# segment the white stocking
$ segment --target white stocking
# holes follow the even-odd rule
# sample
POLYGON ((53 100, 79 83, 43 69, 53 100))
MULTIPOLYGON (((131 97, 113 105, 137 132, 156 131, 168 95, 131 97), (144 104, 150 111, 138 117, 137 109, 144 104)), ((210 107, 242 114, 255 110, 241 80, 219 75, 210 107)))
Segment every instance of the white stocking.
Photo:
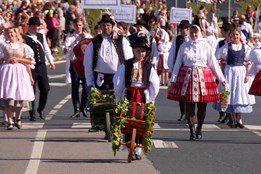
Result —
POLYGON ((15 110, 15 116, 16 120, 21 120, 21 115, 22 111, 21 113, 22 107, 16 107, 15 110))
POLYGON ((13 118, 14 112, 12 111, 12 107, 10 106, 5 106, 5 113, 7 116, 8 122, 9 124, 13 124, 14 122, 13 118))
POLYGON ((239 124, 243 124, 242 119, 241 115, 242 117, 242 113, 237 113, 236 116, 237 121, 239 124))

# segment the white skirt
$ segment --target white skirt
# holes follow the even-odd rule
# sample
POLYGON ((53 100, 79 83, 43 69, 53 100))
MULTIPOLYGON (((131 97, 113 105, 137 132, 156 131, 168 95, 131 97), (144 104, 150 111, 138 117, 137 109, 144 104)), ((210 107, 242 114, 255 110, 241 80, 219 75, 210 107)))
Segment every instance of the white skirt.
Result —
POLYGON ((227 84, 227 88, 228 88, 230 92, 229 101, 229 105, 251 105, 255 104, 255 98, 253 95, 249 95, 248 92, 250 88, 252 82, 251 78, 248 83, 244 83, 245 76, 246 74, 246 70, 245 66, 232 66, 226 65, 225 69, 224 70, 224 76, 226 80, 227 84))

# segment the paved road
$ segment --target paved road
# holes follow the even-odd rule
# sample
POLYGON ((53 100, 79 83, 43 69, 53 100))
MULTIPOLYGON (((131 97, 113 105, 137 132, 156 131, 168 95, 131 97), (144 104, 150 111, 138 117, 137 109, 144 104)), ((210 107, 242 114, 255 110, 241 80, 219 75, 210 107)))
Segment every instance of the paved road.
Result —
POLYGON ((45 121, 38 119, 34 122, 28 122, 28 113, 23 113, 23 128, 20 130, 7 131, 5 127, 0 126, 0 173, 7 174, 81 174, 122 173, 133 174, 137 173, 152 174, 156 173, 169 174, 189 174, 187 173, 207 174, 234 173, 243 174, 247 173, 256 174, 260 173, 261 169, 260 163, 261 159, 261 120, 260 116, 261 110, 260 104, 261 100, 257 97, 257 103, 252 114, 244 116, 244 121, 248 128, 242 129, 231 129, 224 125, 218 124, 216 121, 218 114, 209 107, 205 125, 203 129, 203 140, 194 142, 188 141, 189 132, 187 126, 184 122, 176 122, 179 115, 177 102, 165 100, 167 89, 161 88, 156 104, 158 109, 153 141, 153 148, 151 153, 142 155, 143 160, 127 163, 127 152, 120 152, 114 158, 111 148, 111 144, 103 139, 104 132, 90 133, 87 131, 90 127, 89 118, 82 117, 73 119, 69 118, 72 113, 72 106, 70 98, 70 86, 64 84, 64 63, 57 65, 57 71, 50 71, 50 76, 51 88, 49 100, 45 111, 47 116, 45 121))

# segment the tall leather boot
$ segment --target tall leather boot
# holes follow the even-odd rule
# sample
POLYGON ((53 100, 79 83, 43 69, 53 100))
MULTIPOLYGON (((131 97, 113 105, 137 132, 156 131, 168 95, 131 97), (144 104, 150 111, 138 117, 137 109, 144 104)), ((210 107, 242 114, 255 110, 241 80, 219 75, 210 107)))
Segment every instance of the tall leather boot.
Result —
POLYGON ((223 120, 226 116, 226 112, 219 112, 219 120, 218 118, 217 122, 222 122, 223 120))
POLYGON ((202 124, 198 123, 198 125, 196 129, 195 138, 198 139, 202 139, 202 124))
POLYGON ((189 140, 194 140, 195 138, 195 125, 193 124, 189 124, 190 133, 190 137, 189 140))

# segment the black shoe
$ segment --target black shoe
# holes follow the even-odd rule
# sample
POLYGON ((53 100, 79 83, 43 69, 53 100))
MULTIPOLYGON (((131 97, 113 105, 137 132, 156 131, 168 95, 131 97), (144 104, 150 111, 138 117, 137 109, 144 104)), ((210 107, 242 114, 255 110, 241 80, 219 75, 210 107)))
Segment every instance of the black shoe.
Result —
POLYGON ((14 124, 14 126, 18 128, 19 129, 23 128, 22 127, 22 123, 21 120, 16 120, 14 124))
POLYGON ((186 116, 185 115, 181 115, 179 119, 176 121, 185 121, 186 120, 186 116))
POLYGON ((135 154, 136 161, 137 160, 141 160, 141 156, 137 154, 135 154))
POLYGON ((76 112, 72 115, 69 117, 73 118, 77 118, 80 117, 80 113, 78 111, 76 112))
POLYGON ((96 128, 92 128, 87 131, 89 132, 98 132, 100 130, 94 129, 96 128))
POLYGON ((201 129, 196 131, 196 135, 195 138, 198 139, 202 139, 202 133, 201 129))
POLYGON ((12 130, 14 127, 14 125, 9 123, 7 126, 7 130, 12 130))
POLYGON ((84 117, 88 117, 86 112, 87 111, 83 110, 81 112, 84 117))
POLYGON ((43 111, 37 111, 39 114, 39 116, 43 121, 45 118, 43 111))
POLYGON ((31 115, 29 120, 32 121, 36 121, 35 116, 32 116, 31 118, 31 115))

